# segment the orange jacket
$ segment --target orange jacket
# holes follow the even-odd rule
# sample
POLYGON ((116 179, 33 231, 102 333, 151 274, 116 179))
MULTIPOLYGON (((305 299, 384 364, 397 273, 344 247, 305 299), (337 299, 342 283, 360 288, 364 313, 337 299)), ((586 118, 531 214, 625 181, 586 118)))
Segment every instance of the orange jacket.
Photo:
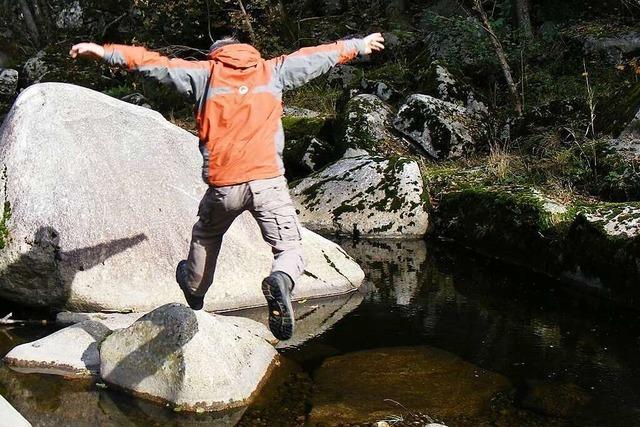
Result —
POLYGON ((284 146, 284 134, 281 121, 282 111, 282 94, 284 90, 296 88, 328 71, 337 64, 347 62, 366 50, 363 39, 353 39, 314 47, 304 48, 292 54, 265 60, 255 48, 246 44, 235 44, 223 46, 211 53, 207 61, 191 61, 167 58, 141 47, 118 45, 105 45, 105 60, 111 64, 127 66, 129 70, 136 70, 163 83, 171 84, 180 92, 190 97, 195 103, 195 112, 201 151, 204 160, 203 179, 212 186, 225 186, 283 175, 282 151, 284 146))

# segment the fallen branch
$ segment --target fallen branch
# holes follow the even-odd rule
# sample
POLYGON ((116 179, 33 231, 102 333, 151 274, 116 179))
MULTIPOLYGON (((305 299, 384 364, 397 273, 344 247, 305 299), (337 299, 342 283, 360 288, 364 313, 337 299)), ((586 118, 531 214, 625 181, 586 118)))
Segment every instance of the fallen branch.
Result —
POLYGON ((46 325, 50 322, 46 319, 38 320, 25 320, 11 319, 14 313, 10 313, 0 319, 0 326, 12 326, 35 325, 46 325))

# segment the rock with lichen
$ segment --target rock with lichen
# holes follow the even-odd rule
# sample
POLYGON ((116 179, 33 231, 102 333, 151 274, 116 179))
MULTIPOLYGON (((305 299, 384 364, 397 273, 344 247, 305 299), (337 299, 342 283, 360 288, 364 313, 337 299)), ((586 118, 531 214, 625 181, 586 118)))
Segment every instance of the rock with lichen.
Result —
POLYGON ((223 410, 249 404, 268 374, 277 354, 273 346, 261 336, 246 328, 247 321, 257 328, 267 329, 261 324, 245 319, 239 324, 236 318, 211 314, 201 311, 194 311, 180 304, 167 304, 143 316, 129 327, 113 332, 100 345, 100 374, 104 381, 134 395, 162 403, 183 411, 202 411, 223 410))
POLYGON ((392 153, 397 151, 403 145, 403 141, 393 133, 393 112, 388 105, 375 95, 369 94, 361 94, 350 99, 346 106, 343 122, 342 145, 344 149, 354 149, 365 150, 371 154, 392 153))
POLYGON ((387 158, 370 155, 364 151, 349 151, 343 158, 320 171, 296 183, 291 190, 296 204, 301 222, 308 228, 320 233, 393 238, 423 236, 427 230, 428 220, 425 198, 426 194, 418 165, 414 160, 400 157, 387 158))
POLYGON ((465 108, 471 113, 482 114, 488 114, 488 107, 479 98, 470 86, 462 81, 462 78, 453 73, 440 61, 434 61, 431 65, 420 77, 423 93, 447 102, 453 103, 465 108))
POLYGON ((459 158, 474 151, 485 143, 487 139, 486 121, 482 119, 484 115, 476 114, 457 104, 441 100, 427 95, 415 94, 410 96, 398 112, 394 121, 395 128, 421 147, 427 153, 431 156, 438 159, 446 159, 459 158))
POLYGON ((11 69, 4 69, 0 68, 0 100, 4 98, 8 98, 14 95, 17 89, 18 79, 18 71, 11 69))

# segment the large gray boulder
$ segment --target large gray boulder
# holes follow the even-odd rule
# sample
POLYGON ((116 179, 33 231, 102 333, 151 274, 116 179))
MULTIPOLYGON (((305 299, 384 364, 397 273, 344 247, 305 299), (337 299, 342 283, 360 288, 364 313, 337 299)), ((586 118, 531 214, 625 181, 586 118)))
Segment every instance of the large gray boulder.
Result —
MULTIPOLYGON (((238 325, 235 318, 194 311, 180 304, 167 304, 143 316, 130 327, 114 332, 105 339, 100 348, 101 365, 100 374, 105 381, 135 395, 168 404, 185 411, 212 410, 222 410, 248 404, 272 366, 277 354, 272 345, 261 337, 238 325)), ((265 326, 253 321, 257 328, 265 326)))
POLYGON ((400 157, 389 159, 369 155, 365 152, 349 151, 345 157, 316 173, 298 182, 291 190, 302 222, 306 227, 321 233, 373 237, 403 238, 425 236, 428 224, 428 214, 425 207, 425 190, 418 164, 413 160, 400 157))
POLYGON ((448 159, 460 157, 475 150, 476 146, 486 140, 486 131, 483 116, 457 104, 441 100, 428 95, 414 94, 408 98, 404 105, 399 110, 394 122, 395 128, 419 145, 432 157, 442 159, 448 159))
MULTIPOLYGON (((29 87, 19 96, 0 130, 0 159, 3 171, 0 186, 0 201, 5 205, 6 245, 0 252, 0 297, 35 306, 52 306, 79 311, 147 311, 169 302, 184 301, 175 281, 175 264, 186 256, 199 201, 206 188, 200 179, 201 161, 196 137, 168 122, 157 112, 129 104, 90 90, 66 84, 48 83, 29 87)), ((269 273, 272 260, 271 250, 262 240, 257 223, 246 213, 236 220, 225 237, 215 280, 205 302, 206 310, 228 310, 265 305, 259 282, 269 273)), ((363 272, 337 245, 307 230, 303 230, 303 242, 307 260, 307 269, 297 286, 294 296, 299 299, 343 294, 355 290, 363 280, 363 272)))

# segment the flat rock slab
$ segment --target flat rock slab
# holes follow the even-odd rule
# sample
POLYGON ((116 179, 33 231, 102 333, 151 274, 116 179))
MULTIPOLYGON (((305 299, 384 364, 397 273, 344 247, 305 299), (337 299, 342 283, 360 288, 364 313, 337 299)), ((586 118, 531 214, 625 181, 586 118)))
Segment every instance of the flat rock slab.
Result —
POLYGON ((354 152, 354 156, 345 157, 319 172, 304 179, 296 184, 292 191, 301 222, 307 227, 319 233, 395 238, 422 237, 426 233, 428 225, 428 214, 425 208, 425 191, 419 167, 415 161, 403 158, 388 159, 354 152))
POLYGON ((309 425, 323 424, 332 425, 343 423, 368 423, 387 418, 392 414, 404 411, 427 414, 440 418, 463 416, 474 417, 489 409, 490 401, 497 393, 509 389, 509 380, 498 374, 486 371, 442 350, 426 347, 398 347, 363 351, 330 358, 326 360, 314 374, 316 386, 312 400, 312 410, 309 417, 309 425), (388 399, 402 403, 402 409, 388 399))
POLYGON ((67 377, 88 377, 98 374, 100 365, 98 345, 111 330, 101 323, 90 320, 86 320, 63 329, 36 341, 20 345, 12 349, 4 358, 4 362, 13 369, 21 372, 55 374, 67 377))
POLYGON ((112 333, 103 342, 100 348, 101 365, 100 374, 106 382, 129 393, 187 411, 211 410, 223 410, 248 404, 266 377, 278 354, 269 342, 246 329, 247 322, 252 322, 255 328, 266 328, 261 324, 245 319, 239 322, 232 317, 211 314, 201 311, 194 311, 180 304, 167 304, 145 315, 129 327, 112 333))
MULTIPOLYGON (((7 222, 8 242, 0 254, 0 297, 34 306, 53 306, 74 311, 148 311, 166 303, 183 301, 183 296, 175 282, 175 265, 187 256, 192 226, 195 221, 199 202, 206 188, 200 177, 202 163, 196 137, 168 122, 157 112, 123 102, 88 89, 62 83, 47 83, 30 86, 18 97, 0 130, 0 159, 3 170, 0 186, 0 205, 10 208, 11 216, 7 222)), ((262 240, 258 226, 248 212, 238 218, 225 236, 214 283, 205 301, 206 310, 227 310, 266 305, 260 289, 261 280, 269 273, 272 262, 271 249, 262 240)), ((302 239, 307 260, 307 272, 296 286, 296 298, 322 297, 347 293, 357 288, 364 277, 362 270, 333 243, 305 229, 302 239)))

